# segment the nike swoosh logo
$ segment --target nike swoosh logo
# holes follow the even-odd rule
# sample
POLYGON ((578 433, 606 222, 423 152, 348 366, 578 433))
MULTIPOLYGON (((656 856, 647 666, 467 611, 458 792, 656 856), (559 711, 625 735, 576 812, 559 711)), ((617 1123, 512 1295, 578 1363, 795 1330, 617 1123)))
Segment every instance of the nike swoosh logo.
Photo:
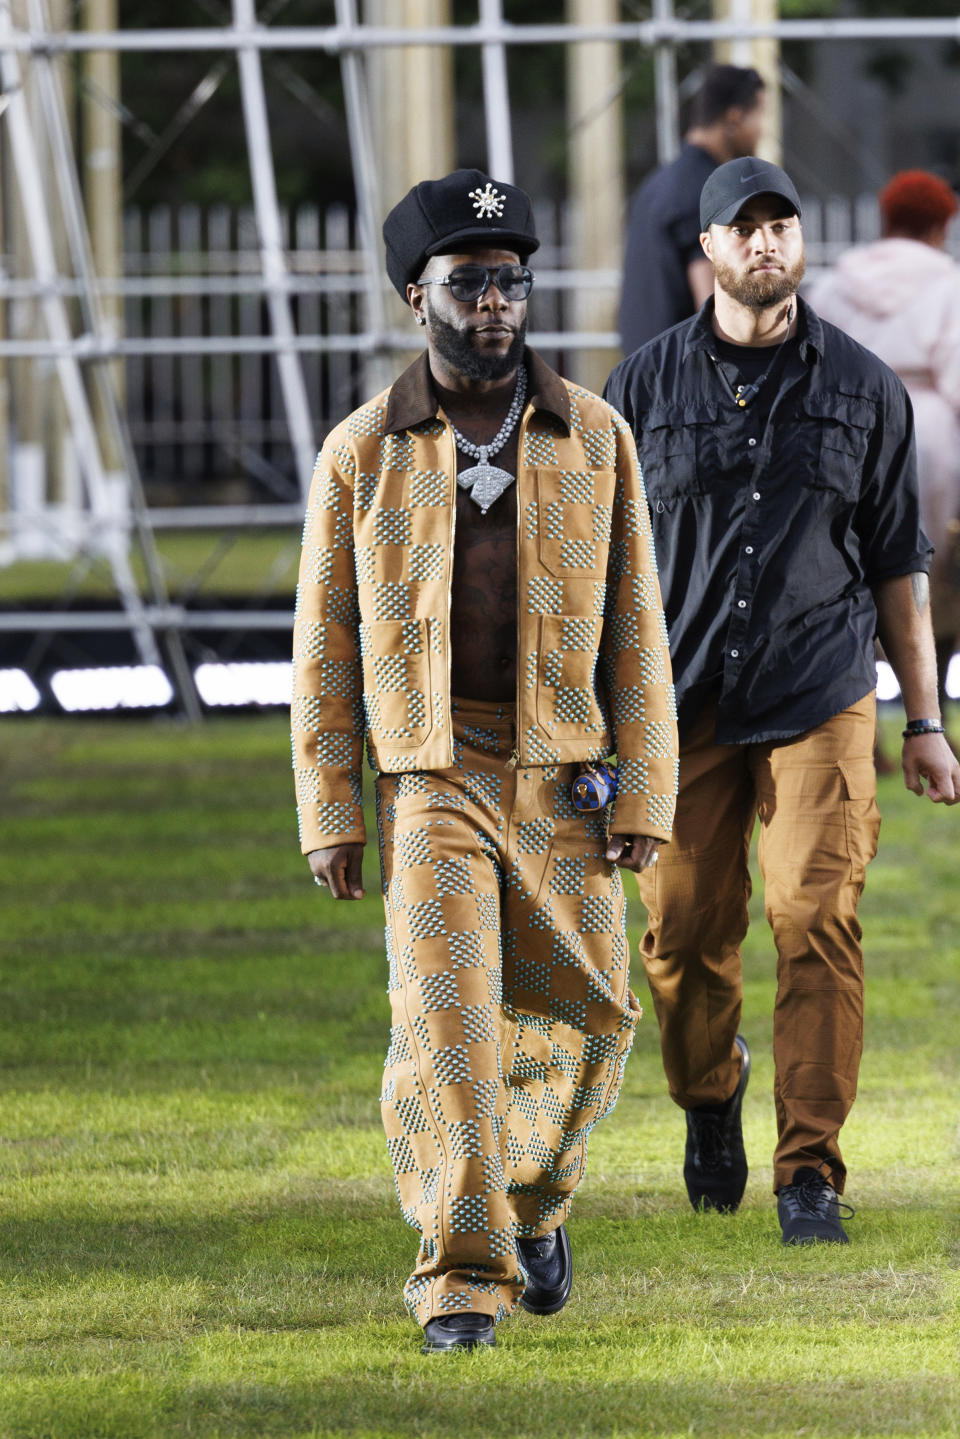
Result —
POLYGON ((750 182, 752 180, 758 178, 763 178, 762 172, 756 172, 753 174, 741 177, 740 182, 741 184, 750 182))

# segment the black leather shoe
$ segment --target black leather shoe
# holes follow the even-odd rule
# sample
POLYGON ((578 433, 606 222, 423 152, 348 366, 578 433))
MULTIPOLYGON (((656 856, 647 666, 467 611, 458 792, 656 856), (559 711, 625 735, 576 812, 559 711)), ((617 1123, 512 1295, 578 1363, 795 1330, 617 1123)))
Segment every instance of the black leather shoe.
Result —
POLYGON ((483 1345, 492 1347, 495 1343, 494 1322, 492 1317, 481 1313, 468 1312, 434 1318, 428 1321, 423 1330, 424 1340, 421 1353, 436 1353, 459 1349, 470 1349, 483 1345))
POLYGON ((572 1257, 570 1243, 564 1225, 554 1231, 536 1238, 517 1239, 516 1245, 520 1261, 527 1277, 527 1282, 519 1302, 529 1312, 545 1315, 557 1312, 566 1304, 572 1288, 572 1257))
POLYGON ((824 1242, 846 1244, 849 1240, 841 1222, 841 1206, 845 1212, 843 1217, 850 1218, 855 1213, 851 1206, 843 1204, 834 1188, 817 1170, 811 1167, 801 1167, 794 1170, 792 1183, 781 1188, 778 1194, 778 1216, 782 1230, 782 1243, 786 1245, 804 1245, 824 1242))
POLYGON ((684 1178, 691 1203, 696 1210, 707 1209, 729 1212, 736 1210, 744 1193, 748 1171, 742 1135, 741 1113, 743 1096, 748 1082, 751 1064, 749 1050, 743 1037, 737 1034, 735 1042, 742 1053, 742 1066, 739 1081, 733 1094, 723 1105, 696 1108, 686 1112, 687 1134, 684 1169, 684 1178))

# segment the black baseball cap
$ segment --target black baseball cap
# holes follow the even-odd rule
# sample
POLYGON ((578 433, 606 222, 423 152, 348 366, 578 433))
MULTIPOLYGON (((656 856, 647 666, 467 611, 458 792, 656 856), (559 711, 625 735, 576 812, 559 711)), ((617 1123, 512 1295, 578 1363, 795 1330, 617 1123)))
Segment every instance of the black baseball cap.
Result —
POLYGON ((783 169, 772 163, 749 156, 729 161, 717 167, 707 178, 700 195, 700 232, 705 232, 711 224, 728 225, 733 222, 747 201, 760 194, 775 194, 788 201, 797 216, 801 215, 800 200, 793 182, 783 169))
POLYGON ((407 284, 417 281, 429 256, 484 245, 515 251, 523 262, 538 246, 530 197, 520 188, 496 180, 476 169, 460 169, 442 178, 420 182, 389 212, 383 226, 387 272, 393 285, 405 300, 407 284))

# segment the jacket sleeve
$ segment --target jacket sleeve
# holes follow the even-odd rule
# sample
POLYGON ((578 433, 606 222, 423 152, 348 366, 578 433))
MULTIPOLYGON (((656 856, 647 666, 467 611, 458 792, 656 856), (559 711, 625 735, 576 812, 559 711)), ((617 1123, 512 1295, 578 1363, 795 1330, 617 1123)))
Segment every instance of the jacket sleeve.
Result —
POLYGON ((331 434, 316 462, 305 517, 295 616, 292 717, 292 750, 302 852, 350 842, 366 842, 360 789, 364 730, 358 606, 354 562, 353 515, 353 482, 356 466, 342 426, 331 434))
POLYGON ((611 827, 615 832, 671 839, 678 777, 678 743, 675 698, 667 635, 644 486, 632 434, 620 416, 612 411, 617 435, 617 478, 612 527, 607 593, 601 648, 601 669, 610 704, 614 747, 618 756, 619 786, 611 827))

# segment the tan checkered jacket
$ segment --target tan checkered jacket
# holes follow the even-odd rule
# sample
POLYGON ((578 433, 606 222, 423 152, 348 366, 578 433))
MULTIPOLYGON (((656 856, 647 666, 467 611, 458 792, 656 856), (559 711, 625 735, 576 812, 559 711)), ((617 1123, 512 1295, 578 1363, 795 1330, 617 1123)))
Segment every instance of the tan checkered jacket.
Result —
MULTIPOLYGON (((302 851, 366 839, 360 801, 363 738, 373 767, 386 772, 441 770, 452 765, 449 621, 456 493, 456 450, 450 426, 439 412, 424 355, 390 387, 333 429, 317 459, 305 519, 294 637, 293 751, 302 851)), ((620 777, 614 827, 620 832, 670 838, 676 793, 677 733, 670 660, 645 495, 631 433, 621 417, 600 398, 561 379, 528 349, 529 397, 520 423, 518 475, 519 648, 517 742, 521 765, 592 760, 617 752, 620 777)))

